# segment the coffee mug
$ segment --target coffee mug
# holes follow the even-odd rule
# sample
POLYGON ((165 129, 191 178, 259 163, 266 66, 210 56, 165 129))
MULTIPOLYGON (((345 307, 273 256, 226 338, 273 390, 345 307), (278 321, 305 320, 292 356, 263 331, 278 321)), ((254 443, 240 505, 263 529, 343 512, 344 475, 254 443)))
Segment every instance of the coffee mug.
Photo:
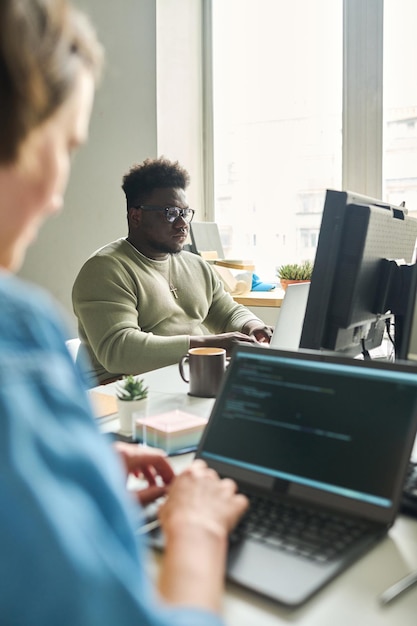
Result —
POLYGON ((226 364, 226 350, 222 348, 210 347, 189 348, 188 353, 182 357, 179 363, 179 369, 181 377, 185 382, 190 384, 189 395, 201 397, 215 397, 217 393, 224 375, 226 364), (189 378, 185 375, 185 366, 188 362, 189 378))

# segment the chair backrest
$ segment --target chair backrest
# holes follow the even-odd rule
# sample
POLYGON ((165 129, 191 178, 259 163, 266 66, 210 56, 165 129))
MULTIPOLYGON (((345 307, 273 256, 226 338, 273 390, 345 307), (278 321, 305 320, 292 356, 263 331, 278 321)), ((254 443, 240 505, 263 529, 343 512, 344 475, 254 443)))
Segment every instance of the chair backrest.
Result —
POLYGON ((77 337, 66 341, 66 344, 69 351, 75 363, 81 343, 79 338, 77 337))

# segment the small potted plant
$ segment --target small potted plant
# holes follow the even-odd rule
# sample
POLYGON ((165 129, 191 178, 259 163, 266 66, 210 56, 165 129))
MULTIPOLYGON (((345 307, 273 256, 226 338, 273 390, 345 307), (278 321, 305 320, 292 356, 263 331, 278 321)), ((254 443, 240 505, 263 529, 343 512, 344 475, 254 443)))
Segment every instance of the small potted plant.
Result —
POLYGON ((116 392, 118 407, 118 412, 120 423, 120 432, 125 435, 131 436, 135 433, 134 420, 142 414, 142 416, 146 415, 148 392, 148 388, 145 384, 144 379, 140 378, 136 378, 132 375, 128 375, 116 384, 116 392))
POLYGON ((286 264, 282 265, 277 268, 277 276, 279 277, 282 288, 286 290, 288 284, 299 282, 310 282, 313 269, 313 263, 309 259, 299 264, 286 264))

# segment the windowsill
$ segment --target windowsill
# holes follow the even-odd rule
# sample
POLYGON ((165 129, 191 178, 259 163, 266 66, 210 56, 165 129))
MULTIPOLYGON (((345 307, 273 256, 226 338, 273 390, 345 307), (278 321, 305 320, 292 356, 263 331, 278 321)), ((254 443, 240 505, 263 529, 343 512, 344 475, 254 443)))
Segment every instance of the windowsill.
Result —
POLYGON ((257 306, 268 307, 280 308, 284 297, 284 291, 280 288, 275 288, 274 290, 266 292, 253 291, 246 294, 233 296, 233 298, 236 302, 245 306, 255 307, 257 306))

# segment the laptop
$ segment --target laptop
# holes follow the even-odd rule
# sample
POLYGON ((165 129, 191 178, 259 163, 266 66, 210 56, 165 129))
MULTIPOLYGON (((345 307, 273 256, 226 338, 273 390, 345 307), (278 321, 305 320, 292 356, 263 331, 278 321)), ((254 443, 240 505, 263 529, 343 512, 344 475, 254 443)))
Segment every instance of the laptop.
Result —
POLYGON ((280 308, 277 320, 270 343, 270 347, 288 350, 298 350, 299 346, 309 291, 310 283, 299 283, 297 284, 289 284, 286 290, 285 295, 280 308))
POLYGON ((240 345, 235 350, 224 381, 196 454, 224 477, 232 477, 240 489, 256 500, 249 510, 261 513, 261 520, 243 534, 239 530, 247 524, 248 514, 231 537, 226 574, 230 580, 289 607, 300 606, 385 536, 396 517, 406 471, 417 429, 417 377, 408 366, 378 361, 360 361, 306 351, 294 352, 240 345), (325 556, 317 558, 306 549, 294 548, 293 538, 278 541, 269 539, 268 534, 287 520, 286 507, 307 512, 313 522, 313 533, 325 541, 325 556), (327 525, 329 517, 342 529, 342 549, 327 525), (265 530, 268 505, 283 507, 265 530))

